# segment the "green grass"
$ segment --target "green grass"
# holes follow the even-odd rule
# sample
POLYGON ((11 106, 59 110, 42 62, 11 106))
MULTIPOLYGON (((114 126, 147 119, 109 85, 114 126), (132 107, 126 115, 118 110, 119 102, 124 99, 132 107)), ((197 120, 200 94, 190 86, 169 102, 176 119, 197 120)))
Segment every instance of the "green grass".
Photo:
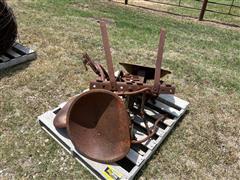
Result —
POLYGON ((138 178, 145 179, 155 178, 168 179, 195 179, 199 178, 204 179, 222 178, 235 179, 239 177, 239 150, 240 78, 240 30, 218 27, 185 19, 178 19, 159 14, 128 7, 106 1, 82 0, 57 0, 15 1, 10 3, 14 9, 17 17, 21 42, 37 50, 39 59, 31 63, 18 66, 0 73, 0 112, 1 116, 0 137, 0 178, 35 179, 90 179, 94 177, 70 156, 42 130, 35 120, 42 113, 53 108, 70 97, 88 87, 88 81, 96 77, 92 72, 85 72, 81 59, 82 53, 87 52, 105 66, 99 27, 95 19, 104 18, 110 20, 109 31, 115 67, 120 68, 117 62, 127 62, 153 66, 155 61, 160 27, 167 29, 167 34, 163 66, 174 72, 164 80, 177 85, 177 96, 190 101, 189 112, 140 173, 138 178))
MULTIPOLYGON (((144 0, 130 0, 128 1, 130 6, 139 6, 144 8, 145 7, 155 10, 163 11, 176 14, 180 16, 189 16, 198 19, 202 5, 202 2, 198 0, 181 0, 180 7, 179 6, 179 0, 148 0, 150 1, 144 0), (190 8, 185 8, 188 7, 190 8)), ((210 22, 217 22, 220 24, 227 24, 240 25, 240 8, 236 7, 232 7, 231 12, 231 14, 236 16, 234 16, 228 15, 228 14, 230 10, 230 6, 226 6, 218 4, 212 4, 215 3, 219 3, 223 4, 230 5, 232 4, 232 0, 210 0, 207 6, 207 10, 204 17, 204 20, 210 22), (209 11, 215 11, 220 13, 211 12, 209 11)), ((240 6, 240 1, 235 0, 233 5, 238 6, 240 6)), ((125 1, 123 0, 115 0, 113 1, 122 3, 125 1)))

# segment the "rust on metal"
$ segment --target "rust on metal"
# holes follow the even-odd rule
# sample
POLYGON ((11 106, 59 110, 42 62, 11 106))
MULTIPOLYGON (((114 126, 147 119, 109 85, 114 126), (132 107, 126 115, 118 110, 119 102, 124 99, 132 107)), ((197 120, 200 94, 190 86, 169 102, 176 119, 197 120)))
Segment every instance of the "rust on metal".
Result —
POLYGON ((89 86, 90 90, 70 100, 58 113, 54 121, 55 128, 67 128, 68 134, 75 147, 80 153, 93 160, 100 162, 114 162, 123 158, 129 152, 131 143, 141 143, 150 139, 157 131, 158 124, 166 118, 164 115, 157 118, 153 127, 149 127, 146 121, 144 108, 146 103, 149 99, 154 100, 161 93, 171 94, 175 93, 175 86, 164 82, 160 78, 172 72, 161 69, 163 58, 163 52, 165 37, 165 31, 161 29, 156 63, 154 68, 147 67, 133 64, 123 63, 119 63, 124 67, 126 71, 121 70, 114 74, 114 70, 107 31, 106 25, 104 21, 100 21, 100 25, 104 49, 107 65, 107 72, 102 65, 92 60, 88 54, 83 54, 83 62, 86 68, 89 66, 97 76, 96 80, 90 81, 89 86), (141 117, 145 125, 147 132, 145 138, 137 140, 131 133, 133 129, 133 123, 128 113, 132 113, 141 117), (154 83, 150 82, 148 81, 153 79, 154 83))
MULTIPOLYGON (((127 68, 130 73, 120 73, 121 75, 117 81, 113 71, 114 71, 111 54, 108 35, 105 21, 100 21, 100 25, 103 43, 106 59, 108 70, 109 80, 103 79, 102 77, 99 81, 99 77, 96 81, 91 81, 90 85, 90 89, 106 89, 110 91, 118 93, 120 95, 126 95, 133 94, 136 90, 138 95, 139 91, 144 92, 140 89, 146 89, 146 93, 150 94, 153 96, 157 96, 161 93, 168 93, 172 94, 175 93, 175 85, 166 84, 160 81, 161 73, 161 66, 163 58, 163 51, 165 39, 165 30, 160 30, 160 36, 159 45, 156 63, 156 67, 154 70, 154 77, 153 77, 151 68, 135 65, 131 65, 124 63, 121 64, 127 68), (154 78, 154 84, 152 85, 147 84, 146 80, 154 78), (134 68, 135 70, 134 74, 131 74, 133 71, 134 68), (147 90, 151 88, 151 91, 147 90)), ((165 75, 167 72, 165 70, 165 75)), ((94 72, 97 74, 99 73, 94 72)))
POLYGON ((96 63, 91 59, 87 53, 86 52, 83 56, 83 63, 85 67, 86 71, 87 69, 87 65, 90 66, 91 69, 98 75, 100 80, 104 81, 105 79, 109 79, 109 76, 107 72, 103 67, 101 64, 97 63, 96 63))
POLYGON ((165 40, 165 31, 163 30, 160 31, 160 36, 159 45, 157 57, 156 64, 155 74, 154 78, 154 82, 153 93, 159 94, 160 86, 159 87, 160 82, 159 82, 161 74, 161 66, 163 58, 163 51, 165 40))
MULTIPOLYGON (((124 63, 120 63, 118 64, 122 65, 127 72, 132 75, 135 75, 143 77, 147 80, 155 79, 154 78, 155 72, 155 68, 144 66, 137 65, 135 64, 124 63)), ((171 74, 171 72, 167 70, 163 69, 161 69, 161 78, 168 74, 171 74)))
POLYGON ((129 130, 130 120, 124 104, 120 97, 114 93, 106 90, 99 89, 97 90, 92 90, 84 93, 80 95, 74 100, 69 109, 67 115, 67 127, 68 133, 75 147, 80 153, 93 160, 103 162, 113 162, 121 159, 127 154, 130 149, 130 134, 129 130))
POLYGON ((72 97, 60 110, 56 115, 53 122, 55 127, 58 128, 66 128, 67 124, 66 119, 67 112, 75 97, 72 97))
POLYGON ((100 21, 100 26, 102 37, 103 44, 106 58, 107 62, 108 71, 109 75, 109 80, 110 78, 111 85, 113 89, 116 89, 116 82, 114 74, 114 70, 113 66, 111 53, 109 41, 107 30, 106 23, 104 21, 100 21))
MULTIPOLYGON (((148 89, 151 90, 145 93, 149 93, 153 96, 152 91, 153 86, 151 85, 145 84, 140 82, 139 84, 138 82, 129 80, 128 82, 117 82, 116 90, 118 90, 115 92, 124 95, 130 93, 134 94, 136 90, 137 91, 138 91, 142 89, 148 89)), ((98 81, 91 81, 90 84, 89 88, 92 89, 105 89, 111 91, 112 91, 111 85, 109 81, 102 81, 104 82, 98 81)), ((166 84, 162 81, 159 85, 159 92, 157 93, 168 94, 174 94, 175 92, 175 86, 170 84, 166 84)), ((138 94, 137 92, 136 94, 138 94)))

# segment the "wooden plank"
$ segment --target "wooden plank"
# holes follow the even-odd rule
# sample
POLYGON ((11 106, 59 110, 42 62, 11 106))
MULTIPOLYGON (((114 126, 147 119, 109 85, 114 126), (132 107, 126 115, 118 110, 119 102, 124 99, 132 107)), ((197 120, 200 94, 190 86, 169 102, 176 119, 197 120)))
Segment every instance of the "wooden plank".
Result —
POLYGON ((175 120, 168 118, 167 118, 162 122, 168 126, 172 126, 174 124, 175 120))
POLYGON ((22 45, 18 43, 15 43, 13 47, 6 52, 5 55, 0 55, 0 61, 4 61, 0 63, 0 70, 1 70, 17 65, 28 61, 35 60, 37 57, 37 55, 32 49, 25 47, 22 45), (8 58, 11 57, 13 58, 8 58))
POLYGON ((176 117, 177 117, 181 115, 181 111, 178 110, 163 103, 159 101, 155 101, 155 103, 154 103, 150 101, 148 103, 151 105, 155 106, 163 111, 164 111, 176 117))
POLYGON ((7 54, 14 58, 20 57, 21 55, 14 51, 15 50, 10 49, 8 50, 7 50, 6 54, 7 54))
POLYGON ((64 102, 60 104, 59 105, 58 107, 60 108, 63 108, 66 104, 68 102, 64 102))
POLYGON ((33 50, 18 43, 15 43, 13 47, 19 50, 20 51, 25 54, 30 54, 34 52, 33 50))
POLYGON ((137 148, 133 145, 132 144, 131 149, 132 149, 142 156, 146 155, 145 154, 145 153, 142 149, 138 148, 137 148))
POLYGON ((160 94, 159 97, 160 101, 162 99, 167 101, 177 106, 182 109, 185 109, 189 104, 190 103, 177 97, 171 94, 160 94))
POLYGON ((2 55, 0 57, 0 61, 5 62, 9 61, 11 59, 7 57, 8 56, 2 55))
POLYGON ((33 54, 21 56, 17 58, 9 60, 9 61, 2 63, 0 63, 0 70, 2 70, 16 65, 29 61, 34 60, 36 59, 36 55, 35 53, 31 53, 33 54))
POLYGON ((143 161, 144 160, 143 156, 134 151, 135 150, 130 149, 129 153, 127 154, 127 158, 133 162, 135 164, 139 166, 143 161))

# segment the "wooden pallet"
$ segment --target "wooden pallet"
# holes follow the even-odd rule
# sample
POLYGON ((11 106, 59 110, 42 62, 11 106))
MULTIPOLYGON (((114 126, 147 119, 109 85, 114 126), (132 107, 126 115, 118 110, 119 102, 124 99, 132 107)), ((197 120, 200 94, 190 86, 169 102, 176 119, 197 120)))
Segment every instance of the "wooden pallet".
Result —
MULTIPOLYGON (((148 115, 147 118, 149 127, 153 126, 154 119, 157 115, 162 114, 167 114, 168 118, 161 124, 159 126, 158 130, 153 138, 139 145, 132 145, 130 150, 126 157, 119 161, 115 163, 111 164, 105 164, 96 162, 88 159, 79 153, 74 147, 71 141, 68 137, 66 129, 56 129, 53 124, 53 120, 59 110, 63 107, 65 103, 60 104, 56 109, 47 112, 43 114, 38 117, 38 121, 43 129, 55 140, 68 152, 71 154, 86 168, 98 179, 133 179, 142 167, 153 154, 166 137, 186 111, 187 107, 189 103, 175 96, 171 95, 161 94, 157 99, 156 103, 154 104, 150 102, 146 104, 145 111, 148 115)), ((134 132, 137 139, 141 139, 146 136, 146 130, 143 122, 141 118, 136 116, 132 115, 134 122, 134 132)))
POLYGON ((18 64, 23 63, 27 61, 35 60, 37 58, 37 54, 33 50, 22 45, 18 43, 15 43, 12 48, 11 48, 5 53, 1 55, 0 56, 0 70, 1 70, 14 66, 18 64))

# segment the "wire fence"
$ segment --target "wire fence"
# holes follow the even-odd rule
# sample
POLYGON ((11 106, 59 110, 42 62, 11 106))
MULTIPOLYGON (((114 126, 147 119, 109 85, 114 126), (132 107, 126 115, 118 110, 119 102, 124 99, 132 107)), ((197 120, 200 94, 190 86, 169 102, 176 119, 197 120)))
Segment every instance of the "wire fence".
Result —
MULTIPOLYGON (((199 11, 199 20, 203 20, 204 18, 205 12, 217 13, 220 14, 238 17, 240 17, 240 1, 238 0, 144 0, 152 3, 168 5, 169 6, 173 6, 181 8, 191 9, 194 10, 199 11)), ((125 4, 128 4, 128 0, 125 0, 125 4)))

